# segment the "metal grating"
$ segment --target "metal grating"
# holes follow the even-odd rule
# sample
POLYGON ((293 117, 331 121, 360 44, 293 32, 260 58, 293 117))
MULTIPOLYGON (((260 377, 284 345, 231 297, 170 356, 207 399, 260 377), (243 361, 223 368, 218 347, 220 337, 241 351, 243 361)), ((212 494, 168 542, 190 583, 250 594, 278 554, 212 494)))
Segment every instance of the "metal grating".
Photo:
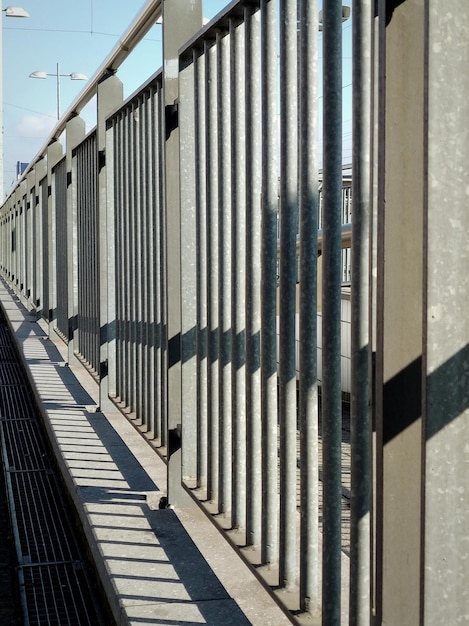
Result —
POLYGON ((11 346, 12 344, 11 335, 9 330, 7 326, 5 325, 1 325, 0 328, 0 345, 7 345, 11 346))
POLYGON ((6 479, 10 513, 15 540, 18 563, 18 573, 25 625, 96 626, 104 624, 100 612, 76 537, 75 529, 67 511, 67 504, 62 496, 60 484, 50 461, 50 452, 39 414, 22 368, 17 359, 6 324, 0 318, 0 423, 1 449, 6 479))
POLYGON ((33 567, 23 568, 23 573, 25 596, 29 617, 29 624, 41 626, 45 624, 61 626, 93 626, 97 623, 94 607, 94 600, 88 591, 84 572, 80 563, 66 563, 62 564, 50 564, 33 567))
POLYGON ((10 345, 0 344, 0 362, 9 361, 15 361, 17 358, 15 351, 10 345))
POLYGON ((46 469, 50 469, 49 455, 43 451, 46 449, 41 430, 37 420, 29 419, 23 419, 22 421, 16 420, 7 421, 3 419, 3 431, 4 435, 6 452, 9 464, 8 471, 46 469))
POLYGON ((23 380, 24 375, 21 367, 18 363, 12 362, 2 362, 0 369, 0 386, 7 385, 16 385, 23 380))
POLYGON ((80 558, 70 526, 64 516, 64 505, 57 486, 54 474, 50 471, 29 471, 25 472, 9 472, 14 501, 20 547, 21 549, 20 564, 74 560, 80 558))
POLYGON ((26 385, 18 384, 17 385, 5 386, 0 389, 0 415, 4 416, 8 416, 8 420, 32 418, 37 418, 37 410, 26 385))

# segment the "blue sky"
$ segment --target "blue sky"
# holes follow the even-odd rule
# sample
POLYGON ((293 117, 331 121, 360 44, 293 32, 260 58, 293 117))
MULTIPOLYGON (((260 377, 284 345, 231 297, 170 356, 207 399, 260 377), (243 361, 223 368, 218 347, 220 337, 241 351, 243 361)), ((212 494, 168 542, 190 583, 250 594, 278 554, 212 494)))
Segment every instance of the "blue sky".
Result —
MULTIPOLYGON (((32 17, 24 19, 3 18, 4 147, 4 185, 7 192, 13 183, 17 161, 29 162, 37 154, 56 122, 56 77, 50 77, 46 80, 34 80, 28 77, 31 72, 38 70, 54 73, 59 62, 61 73, 79 72, 91 77, 140 11, 147 4, 146 0, 131 1, 127 0, 40 0, 15 0, 15 5, 23 7, 32 17)), ((161 66, 161 27, 156 25, 120 69, 118 74, 124 85, 124 96, 130 95, 161 66)), ((65 111, 84 86, 83 82, 62 77, 60 81, 61 91, 61 111, 65 111)), ((351 22, 344 24, 344 84, 351 83, 349 41, 351 37, 351 22)), ((203 0, 203 16, 210 19, 228 4, 227 0, 203 0)), ((344 110, 344 135, 352 114, 344 110)), ((351 92, 351 88, 344 87, 344 96, 351 92)), ((83 114, 86 120, 86 109, 83 114)))
MULTIPOLYGON (((39 69, 54 74, 59 62, 61 73, 79 72, 91 77, 147 2, 146 0, 131 1, 127 0, 50 0, 15 0, 15 5, 24 8, 31 16, 27 19, 6 18, 3 13, 3 79, 4 101, 4 180, 5 192, 9 189, 14 179, 17 161, 29 162, 38 152, 56 122, 56 77, 50 77, 46 80, 36 80, 29 78, 29 74, 39 69)), ((155 26, 128 61, 117 72, 124 84, 124 95, 129 95, 161 66, 161 26, 155 26)), ((65 111, 86 83, 62 77, 60 81, 61 101, 61 112, 65 111)), ((203 0, 203 15, 210 18, 217 14, 226 4, 225 0, 203 0)))

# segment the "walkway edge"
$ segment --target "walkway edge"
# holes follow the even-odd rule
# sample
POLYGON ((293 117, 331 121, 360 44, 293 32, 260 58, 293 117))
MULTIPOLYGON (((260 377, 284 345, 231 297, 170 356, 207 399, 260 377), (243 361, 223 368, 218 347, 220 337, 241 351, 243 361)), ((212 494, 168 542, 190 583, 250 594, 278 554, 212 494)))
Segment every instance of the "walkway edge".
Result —
POLYGON ((166 493, 166 472, 164 463, 121 413, 97 413, 97 386, 84 368, 66 366, 66 347, 59 338, 53 342, 47 336, 47 325, 28 311, 2 281, 0 285, 0 301, 30 382, 64 481, 77 510, 101 581, 117 624, 123 625, 180 623, 191 624, 280 626, 292 623, 200 509, 162 510, 158 508, 159 499, 166 493))

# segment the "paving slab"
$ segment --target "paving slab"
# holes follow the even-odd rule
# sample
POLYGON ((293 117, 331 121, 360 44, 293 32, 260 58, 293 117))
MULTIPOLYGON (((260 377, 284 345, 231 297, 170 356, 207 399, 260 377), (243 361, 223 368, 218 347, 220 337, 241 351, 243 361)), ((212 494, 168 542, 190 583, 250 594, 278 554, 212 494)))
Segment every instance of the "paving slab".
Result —
POLYGON ((49 338, 47 325, 26 309, 4 282, 0 280, 0 302, 14 336, 30 382, 36 397, 57 462, 82 524, 97 570, 117 624, 137 626, 163 624, 209 624, 215 626, 245 625, 280 626, 292 623, 203 512, 194 505, 180 509, 158 509, 159 499, 166 494, 166 470, 164 462, 119 411, 102 413, 98 409, 98 391, 96 383, 83 367, 67 365, 67 347, 56 334, 49 338))

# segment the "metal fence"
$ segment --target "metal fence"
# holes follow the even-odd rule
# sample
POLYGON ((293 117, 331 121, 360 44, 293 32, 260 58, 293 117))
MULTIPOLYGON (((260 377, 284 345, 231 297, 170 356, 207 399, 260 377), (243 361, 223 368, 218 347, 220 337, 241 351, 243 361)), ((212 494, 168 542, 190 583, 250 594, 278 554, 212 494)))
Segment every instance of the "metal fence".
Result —
MULTIPOLYGON (((319 175, 318 102, 318 7, 315 1, 244 0, 232 3, 202 30, 200 3, 184 3, 187 19, 180 21, 177 2, 166 2, 164 70, 156 73, 125 103, 114 69, 163 9, 153 1, 96 77, 98 125, 87 137, 76 114, 86 100, 74 104, 0 210, 1 275, 29 307, 36 310, 69 346, 69 359, 81 360, 99 383, 102 409, 118 407, 138 427, 168 464, 169 500, 177 506, 180 495, 189 493, 196 504, 206 509, 234 547, 271 589, 295 622, 320 613, 323 623, 369 624, 371 616, 404 624, 404 610, 421 617, 423 580, 430 580, 423 558, 437 559, 420 539, 425 517, 410 503, 393 514, 403 480, 410 480, 421 505, 433 501, 438 528, 453 528, 446 512, 457 506, 436 506, 430 470, 419 463, 430 436, 424 419, 414 441, 398 406, 400 397, 417 424, 417 405, 435 425, 430 437, 441 436, 436 406, 423 398, 422 381, 407 361, 425 366, 428 351, 425 298, 418 316, 410 304, 423 283, 422 257, 428 264, 426 290, 431 281, 429 250, 412 238, 416 227, 428 229, 428 218, 406 225, 418 202, 400 211, 412 188, 425 184, 412 170, 404 193, 386 171, 401 171, 401 146, 384 151, 384 124, 393 129, 407 119, 383 88, 385 78, 413 102, 414 94, 399 83, 399 61, 386 67, 384 39, 401 42, 399 28, 434 24, 418 3, 354 2, 354 177, 344 179, 342 167, 342 79, 341 68, 342 6, 334 0, 323 3, 323 163, 319 175), (352 429, 342 407, 344 346, 348 345, 352 429), (405 554, 400 551, 401 516, 412 529, 405 554), (422 362, 405 351, 423 336, 422 362), (411 262, 402 270, 400 248, 387 232, 398 236, 411 262), (411 592, 401 605, 394 581, 400 579, 411 592), (399 21, 407 6, 416 4, 416 14, 399 21), (416 569, 409 573, 403 565, 415 556, 416 569), (416 471, 402 474, 414 456, 416 471), (58 138, 66 130, 65 156, 58 138), (407 340, 393 342, 400 332, 407 340)), ((455 623, 462 604, 446 584, 453 600, 447 621, 455 623)), ((413 115, 406 132, 412 133, 419 115, 413 115)), ((433 164, 422 157, 421 173, 433 164)))
MULTIPOLYGON (((179 57, 179 95, 175 105, 165 105, 163 72, 156 73, 136 94, 122 104, 114 102, 104 124, 50 162, 51 199, 44 181, 29 190, 23 183, 2 207, 2 222, 12 225, 13 246, 3 239, 2 253, 4 277, 39 311, 96 379, 108 378, 102 408, 109 400, 129 416, 167 461, 172 454, 171 439, 181 446, 181 485, 222 522, 231 539, 254 566, 268 566, 271 587, 296 591, 295 610, 317 612, 321 604, 320 577, 331 602, 321 610, 339 612, 342 592, 337 571, 328 569, 321 556, 320 542, 341 567, 341 387, 335 389, 337 412, 331 418, 340 427, 327 444, 326 424, 320 428, 317 355, 317 283, 318 224, 323 230, 322 259, 331 257, 327 240, 328 213, 337 214, 339 225, 350 218, 350 181, 342 185, 340 146, 338 150, 338 198, 328 199, 328 179, 318 177, 318 142, 316 125, 318 20, 315 4, 308 5, 308 15, 297 15, 297 2, 234 2, 215 22, 181 50, 179 57), (180 228, 176 233, 168 227, 167 169, 179 170, 180 228), (166 144, 175 132, 179 142, 179 161, 168 161, 166 144), (170 374, 179 368, 180 398, 171 397, 170 374), (31 247, 32 223, 25 210, 34 214, 40 248, 31 247), (338 446, 340 450, 333 469, 320 459, 338 446), (28 268, 40 263, 41 281, 34 288, 28 268), (171 332, 172 312, 180 308, 180 332, 171 332), (180 250, 180 270, 168 265, 175 246, 180 250), (326 518, 328 510, 335 537, 328 540, 326 518), (167 417, 180 404, 175 429, 167 417), (337 473, 338 484, 327 488, 330 471, 337 473), (108 352, 103 374, 103 344, 108 352), (178 284, 170 283, 175 272, 179 273, 178 284)), ((336 256, 339 263, 335 291, 323 293, 323 306, 341 294, 341 245, 336 256)), ((334 362, 337 349, 326 337, 322 348, 334 362)), ((322 366, 324 395, 328 396, 327 367, 322 366)))
POLYGON ((100 356, 99 347, 101 338, 100 331, 99 306, 99 257, 98 253, 99 239, 98 196, 98 155, 96 133, 92 133, 74 150, 73 155, 75 162, 76 181, 77 263, 77 352, 86 363, 93 373, 98 373, 100 356))
POLYGON ((115 297, 115 360, 111 363, 113 386, 112 392, 120 406, 134 415, 140 421, 148 436, 157 440, 160 447, 165 447, 167 438, 166 405, 166 301, 165 242, 163 184, 164 150, 162 88, 161 73, 147 87, 128 102, 107 121, 108 136, 113 153, 112 189, 114 244, 115 253, 113 269, 115 297))

